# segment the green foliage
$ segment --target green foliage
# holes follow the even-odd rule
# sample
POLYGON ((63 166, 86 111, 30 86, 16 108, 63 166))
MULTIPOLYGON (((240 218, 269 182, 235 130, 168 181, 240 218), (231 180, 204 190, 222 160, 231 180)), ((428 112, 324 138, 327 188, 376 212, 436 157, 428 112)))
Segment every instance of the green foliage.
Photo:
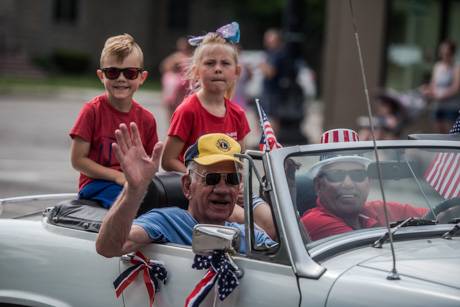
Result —
POLYGON ((74 50, 66 49, 58 49, 53 52, 52 56, 52 60, 58 70, 63 73, 70 74, 82 74, 88 72, 90 67, 91 61, 90 54, 74 50))

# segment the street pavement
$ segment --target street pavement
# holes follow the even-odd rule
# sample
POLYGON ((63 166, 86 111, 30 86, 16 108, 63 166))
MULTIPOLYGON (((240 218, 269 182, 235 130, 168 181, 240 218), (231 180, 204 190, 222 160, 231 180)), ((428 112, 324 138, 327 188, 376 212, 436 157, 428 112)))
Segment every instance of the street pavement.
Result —
MULTIPOLYGON (((84 102, 101 93, 101 90, 68 88, 50 91, 49 92, 35 91, 0 93, 0 142, 0 198, 29 195, 60 193, 72 193, 77 191, 78 174, 70 165, 70 138, 68 134, 84 102)), ((152 112, 157 120, 159 138, 164 141, 169 123, 166 110, 161 106, 160 92, 140 90, 135 94, 135 99, 152 112)), ((311 103, 308 116, 303 127, 304 133, 308 135, 311 140, 315 140, 319 137, 321 124, 321 108, 319 103, 311 103)), ((248 117, 252 131, 248 139, 249 147, 256 146, 260 138, 257 119, 252 111, 248 111, 248 117)))

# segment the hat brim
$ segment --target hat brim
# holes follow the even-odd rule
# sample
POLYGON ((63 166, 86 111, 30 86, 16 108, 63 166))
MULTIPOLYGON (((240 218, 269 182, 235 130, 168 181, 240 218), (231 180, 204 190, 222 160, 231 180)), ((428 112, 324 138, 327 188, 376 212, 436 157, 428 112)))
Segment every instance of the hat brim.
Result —
POLYGON ((226 161, 230 161, 235 162, 241 165, 242 165, 242 162, 238 159, 229 155, 219 154, 212 154, 214 155, 210 155, 202 157, 197 157, 193 159, 195 162, 201 165, 211 165, 222 162, 226 161))
POLYGON ((312 177, 313 178, 317 176, 323 167, 324 167, 331 164, 341 162, 347 162, 354 163, 362 165, 366 167, 372 162, 370 159, 364 157, 358 156, 336 156, 338 157, 334 157, 323 160, 316 163, 310 168, 309 172, 312 177))

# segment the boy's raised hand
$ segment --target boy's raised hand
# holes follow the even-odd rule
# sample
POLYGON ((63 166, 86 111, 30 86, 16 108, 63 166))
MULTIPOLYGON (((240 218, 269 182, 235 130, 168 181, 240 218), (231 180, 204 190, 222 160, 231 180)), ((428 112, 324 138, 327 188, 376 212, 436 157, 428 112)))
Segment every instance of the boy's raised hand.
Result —
POLYGON ((152 178, 159 168, 160 162, 160 158, 163 146, 161 142, 157 143, 154 148, 151 157, 147 155, 142 144, 142 143, 136 123, 131 122, 129 128, 124 124, 120 124, 119 129, 115 130, 115 135, 117 142, 113 144, 113 148, 126 178, 126 180, 130 188, 146 190, 152 178))

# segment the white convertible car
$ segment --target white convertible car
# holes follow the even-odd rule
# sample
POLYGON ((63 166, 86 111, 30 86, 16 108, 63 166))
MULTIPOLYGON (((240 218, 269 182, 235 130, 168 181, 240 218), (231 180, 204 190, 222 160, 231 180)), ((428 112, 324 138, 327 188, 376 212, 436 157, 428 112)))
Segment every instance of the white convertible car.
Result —
MULTIPOLYGON (((195 229, 193 247, 173 244, 151 244, 140 251, 147 257, 162 264, 168 273, 167 283, 160 282, 154 298, 154 306, 183 306, 187 296, 204 275, 206 271, 191 268, 195 254, 215 250, 224 250, 237 268, 239 284, 227 298, 221 301, 213 288, 200 306, 340 306, 460 306, 460 178, 460 138, 452 136, 426 140, 416 136, 411 140, 377 142, 380 164, 376 163, 372 142, 294 146, 267 152, 248 151, 242 157, 245 162, 245 202, 255 193, 264 197, 271 207, 279 244, 270 248, 257 246, 253 242, 254 223, 251 206, 245 206, 247 254, 230 253, 238 238, 238 232, 221 231, 217 226, 200 226, 195 229), (407 216, 402 220, 389 217, 389 225, 378 223, 369 227, 314 239, 304 225, 302 217, 316 204, 311 167, 320 160, 321 154, 345 155, 359 155, 372 161, 366 170, 371 184, 368 201, 382 202, 384 194, 386 203, 395 202, 407 204, 426 212, 423 217, 407 216)), ((0 199, 0 306, 149 306, 149 297, 142 273, 116 298, 113 282, 121 273, 133 266, 130 255, 106 259, 95 252, 95 239, 105 210, 92 203, 76 201, 74 195, 62 194, 0 199)), ((180 188, 178 175, 165 173, 154 178, 140 211, 168 205, 187 206, 180 188)), ((381 214, 376 220, 386 220, 381 214)))

